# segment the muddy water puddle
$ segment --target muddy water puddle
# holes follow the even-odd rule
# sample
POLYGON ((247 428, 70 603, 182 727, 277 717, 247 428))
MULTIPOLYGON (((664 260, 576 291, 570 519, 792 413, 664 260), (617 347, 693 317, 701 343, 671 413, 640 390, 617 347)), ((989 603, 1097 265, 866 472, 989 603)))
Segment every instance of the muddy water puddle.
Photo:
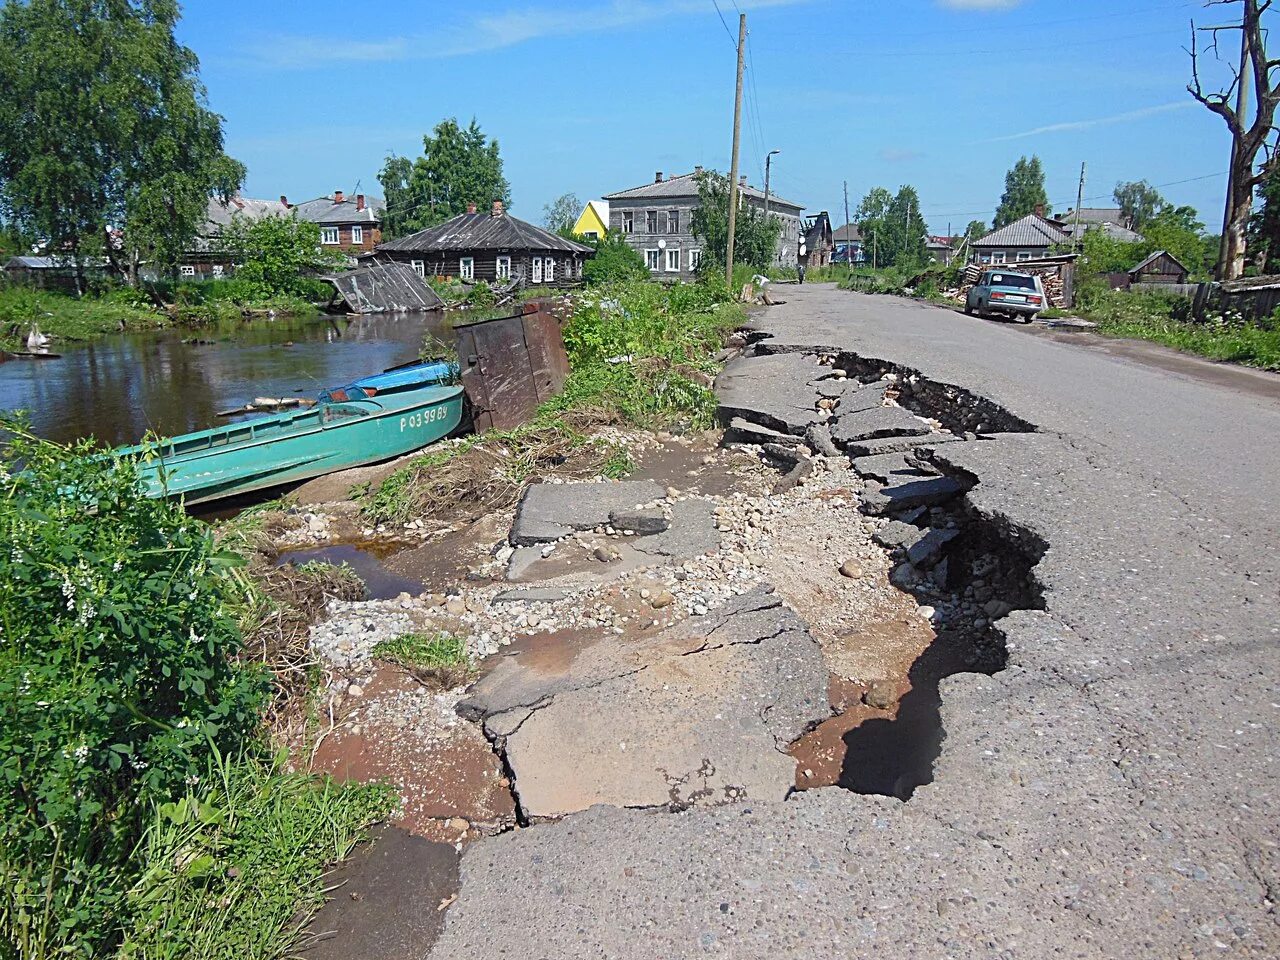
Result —
POLYGON ((316 547, 286 551, 278 555, 274 565, 278 567, 290 564, 298 566, 312 562, 320 562, 350 567, 365 583, 370 600, 395 599, 403 593, 418 594, 425 589, 421 581, 395 572, 386 565, 387 558, 406 547, 404 543, 380 542, 330 544, 316 547))
POLYGON ((626 477, 630 480, 648 480, 689 493, 707 496, 722 496, 743 488, 746 475, 753 471, 758 472, 759 462, 755 457, 740 451, 724 450, 718 446, 719 434, 706 433, 698 435, 688 442, 670 441, 643 450, 635 456, 635 469, 626 477))
POLYGON ((458 853, 451 844, 429 841, 394 826, 375 827, 369 842, 362 844, 325 881, 330 897, 304 933, 304 944, 297 954, 305 960, 347 960, 356 956, 365 960, 394 960, 425 956, 444 928, 444 908, 453 900, 460 886, 458 853))

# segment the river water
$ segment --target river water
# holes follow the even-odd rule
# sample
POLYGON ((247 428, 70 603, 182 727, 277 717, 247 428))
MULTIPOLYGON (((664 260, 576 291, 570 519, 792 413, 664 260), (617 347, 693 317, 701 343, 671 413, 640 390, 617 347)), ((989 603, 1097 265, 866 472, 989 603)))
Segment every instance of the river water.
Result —
POLYGON ((162 435, 180 434, 228 422, 216 412, 240 406, 257 397, 313 396, 317 392, 416 358, 426 330, 448 339, 445 316, 438 313, 381 315, 353 319, 324 317, 264 319, 203 328, 114 335, 86 344, 56 345, 61 360, 16 360, 0 363, 0 410, 26 410, 36 435, 63 442, 92 436, 106 445, 134 443, 150 430, 162 435))

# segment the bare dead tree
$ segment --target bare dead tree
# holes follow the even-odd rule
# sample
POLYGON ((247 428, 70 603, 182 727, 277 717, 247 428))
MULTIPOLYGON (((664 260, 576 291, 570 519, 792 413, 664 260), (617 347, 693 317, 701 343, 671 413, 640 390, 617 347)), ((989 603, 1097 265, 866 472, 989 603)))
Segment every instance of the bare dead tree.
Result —
POLYGON ((1273 71, 1280 67, 1280 60, 1268 60, 1262 17, 1272 6, 1274 0, 1210 0, 1205 6, 1242 6, 1240 24, 1198 28, 1192 20, 1190 49, 1192 79, 1187 88, 1194 98, 1212 112, 1222 117, 1232 137, 1228 193, 1218 274, 1220 280, 1236 279, 1243 275, 1246 254, 1247 228, 1252 208, 1254 189, 1276 170, 1278 162, 1276 147, 1274 117, 1280 101, 1280 90, 1273 78, 1273 71), (1233 80, 1224 92, 1206 92, 1201 81, 1201 55, 1210 53, 1227 65, 1233 80), (1220 34, 1241 31, 1241 53, 1238 67, 1220 56, 1218 44, 1220 34), (1197 36, 1202 33, 1211 37, 1211 42, 1203 51, 1198 47, 1197 36), (1247 97, 1250 84, 1256 93, 1251 109, 1247 97))

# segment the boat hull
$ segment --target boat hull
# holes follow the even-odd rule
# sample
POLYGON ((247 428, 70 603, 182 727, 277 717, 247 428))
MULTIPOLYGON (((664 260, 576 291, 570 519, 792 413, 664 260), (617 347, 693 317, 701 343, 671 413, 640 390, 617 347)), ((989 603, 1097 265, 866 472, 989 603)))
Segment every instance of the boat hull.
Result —
POLYGON ((286 412, 119 451, 120 455, 138 458, 139 474, 149 497, 180 496, 190 505, 309 479, 339 470, 376 463, 410 453, 450 434, 459 424, 462 412, 462 388, 435 386, 401 392, 382 400, 368 399, 318 405, 308 410, 286 412))

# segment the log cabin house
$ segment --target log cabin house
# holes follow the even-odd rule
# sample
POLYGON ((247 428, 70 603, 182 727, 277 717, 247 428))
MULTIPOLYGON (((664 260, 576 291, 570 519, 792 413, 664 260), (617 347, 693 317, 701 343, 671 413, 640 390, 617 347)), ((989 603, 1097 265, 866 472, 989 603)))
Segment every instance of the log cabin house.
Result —
POLYGON ((473 203, 467 211, 443 223, 379 245, 375 251, 376 259, 408 263, 420 276, 456 278, 466 283, 485 281, 490 284, 504 284, 520 278, 527 285, 560 285, 580 282, 584 262, 595 253, 593 249, 506 214, 501 201, 495 201, 490 212, 478 213, 473 203))

